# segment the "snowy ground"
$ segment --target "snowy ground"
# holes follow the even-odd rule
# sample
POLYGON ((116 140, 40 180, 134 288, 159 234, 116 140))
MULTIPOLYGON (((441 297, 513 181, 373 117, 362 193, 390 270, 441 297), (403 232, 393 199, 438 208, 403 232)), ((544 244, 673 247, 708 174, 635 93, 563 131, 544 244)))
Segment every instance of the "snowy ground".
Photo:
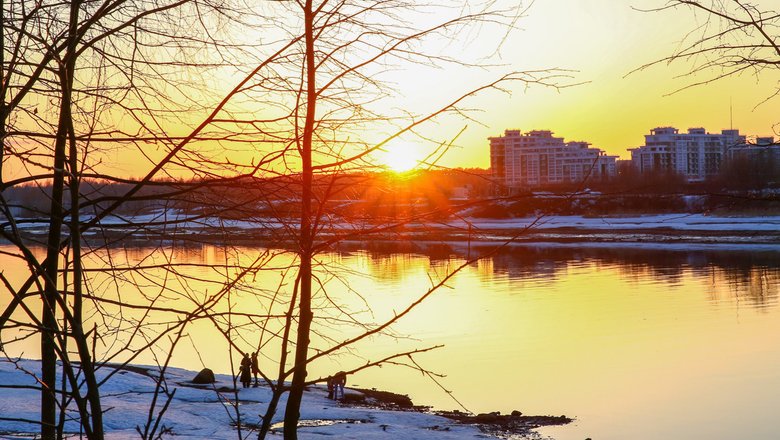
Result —
MULTIPOLYGON (((310 439, 332 436, 341 439, 429 439, 434 440, 486 438, 476 427, 460 424, 439 416, 415 412, 392 411, 369 408, 343 406, 327 398, 327 391, 322 386, 314 386, 304 395, 299 438, 310 439)), ((198 389, 188 382, 195 376, 195 372, 178 369, 169 369, 166 375, 170 387, 177 389, 173 400, 161 423, 173 434, 162 438, 197 439, 239 439, 235 424, 235 411, 231 405, 235 398, 233 391, 217 392, 218 388, 232 388, 233 382, 229 376, 217 375, 217 383, 210 389, 198 389)), ((101 388, 107 438, 112 440, 137 439, 141 437, 135 429, 146 424, 154 386, 153 378, 131 371, 119 371, 101 388)), ((35 378, 3 360, 0 364, 0 385, 15 387, 0 389, 0 439, 18 439, 33 438, 37 428, 33 423, 6 420, 10 418, 33 420, 39 417, 39 391, 19 386, 36 386, 35 378)), ((270 389, 259 387, 238 390, 242 423, 256 424, 270 397, 270 389)), ((30 373, 39 371, 39 361, 25 360, 18 364, 30 373)), ((78 433, 78 425, 74 422, 67 422, 66 431, 78 433)), ((256 438, 256 432, 244 428, 242 438, 256 438)), ((106 367, 99 376, 104 377, 112 368, 106 367)), ((275 432, 268 438, 282 438, 280 432, 275 432)), ((277 414, 275 422, 282 420, 277 414)), ((157 368, 149 368, 153 374, 157 368)), ((279 407, 284 408, 284 400, 279 407)))
MULTIPOLYGON (((536 229, 579 228, 590 230, 642 230, 663 228, 684 231, 776 231, 780 228, 780 217, 753 216, 743 217, 727 217, 698 214, 678 213, 680 214, 666 214, 623 216, 600 216, 596 217, 574 216, 546 216, 538 218, 525 218, 490 220, 486 219, 469 219, 475 226, 486 229, 517 229, 531 226, 536 229)), ((459 222, 449 222, 450 225, 465 225, 465 221, 459 222)))
MULTIPOLYGON (((596 216, 562 215, 501 219, 471 218, 455 218, 436 223, 410 224, 406 226, 453 228, 468 228, 469 226, 483 230, 523 229, 530 226, 535 229, 548 229, 571 228, 590 230, 643 230, 663 228, 684 231, 777 231, 780 227, 780 216, 717 216, 701 214, 674 213, 622 216, 596 216)), ((105 227, 118 227, 131 228, 142 224, 146 228, 163 227, 169 222, 175 222, 177 231, 187 230, 194 231, 205 228, 224 228, 249 230, 263 228, 279 229, 286 226, 277 219, 231 220, 208 217, 190 216, 172 209, 148 214, 128 217, 118 216, 108 216, 99 223, 105 227)), ((21 229, 34 230, 48 227, 46 223, 30 219, 19 223, 21 229)), ((328 226, 337 229, 354 229, 356 225, 336 222, 328 226)), ((166 229, 176 232, 169 224, 166 229)))
MULTIPOLYGON (((652 247, 670 250, 729 250, 780 251, 780 216, 718 216, 699 214, 678 213, 623 216, 549 216, 503 219, 467 218, 453 218, 439 222, 405 224, 403 228, 372 235, 374 241, 397 240, 400 234, 406 240, 414 241, 423 247, 425 242, 434 242, 452 244, 457 247, 458 243, 483 244, 508 243, 524 246, 609 247, 652 247)), ((273 219, 255 219, 251 221, 228 220, 211 217, 190 217, 175 210, 167 210, 134 217, 109 216, 101 222, 105 229, 101 233, 135 234, 141 238, 151 231, 171 238, 197 235, 202 239, 224 239, 224 232, 228 231, 236 243, 246 240, 256 243, 264 238, 272 238, 284 225, 273 219), (163 226, 169 220, 175 220, 176 226, 163 226)), ((361 228, 369 228, 373 225, 353 224, 336 219, 321 229, 323 236, 350 230, 360 240, 361 228)), ((32 234, 44 234, 47 230, 46 224, 37 221, 19 222, 20 228, 32 234)), ((88 236, 99 234, 96 229, 84 234, 88 236)))

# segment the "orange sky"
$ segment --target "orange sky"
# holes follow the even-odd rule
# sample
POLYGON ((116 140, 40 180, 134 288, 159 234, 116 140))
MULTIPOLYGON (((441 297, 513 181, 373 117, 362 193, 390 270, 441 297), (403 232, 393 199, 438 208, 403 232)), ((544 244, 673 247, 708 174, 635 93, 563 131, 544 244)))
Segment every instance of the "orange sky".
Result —
MULTIPOLYGON (((411 136, 389 142, 387 155, 377 154, 376 160, 398 168, 407 168, 442 144, 453 142, 454 147, 438 162, 446 167, 489 167, 488 137, 501 135, 505 129, 547 129, 568 140, 587 141, 610 154, 628 158, 627 149, 643 144, 643 136, 656 126, 673 126, 685 131, 688 127, 703 127, 713 133, 729 127, 733 110, 733 126, 744 134, 766 136, 780 132, 780 98, 762 103, 780 84, 780 71, 764 71, 760 77, 748 74, 668 95, 683 86, 712 77, 716 72, 704 72, 696 76, 684 75, 692 65, 684 63, 662 64, 629 74, 639 67, 672 54, 686 34, 704 22, 705 16, 685 9, 643 13, 635 8, 663 7, 667 0, 536 0, 512 32, 490 25, 464 29, 452 39, 430 39, 416 48, 433 55, 450 56, 475 64, 469 68, 441 61, 436 67, 425 67, 418 63, 380 68, 374 77, 401 96, 382 98, 380 109, 394 116, 408 111, 422 116, 481 84, 489 83, 507 72, 559 68, 568 77, 555 80, 562 89, 517 83, 505 85, 510 94, 495 91, 483 93, 463 103, 473 122, 456 113, 419 128, 420 137, 411 136)), ((143 176, 152 166, 138 153, 115 149, 102 158, 102 165, 126 176, 143 176)), ((203 83, 214 96, 221 96, 241 79, 235 67, 223 66, 203 83)), ((192 146, 212 150, 209 155, 247 163, 258 157, 262 145, 251 146, 252 150, 238 153, 216 145, 192 146)), ((445 14, 425 12, 410 19, 420 26, 433 25, 461 12, 458 8, 444 9, 445 14)), ((379 141, 394 128, 385 126, 341 136, 352 140, 363 135, 370 143, 379 141)), ((144 153, 153 160, 164 155, 164 147, 146 144, 144 153)), ((167 128, 169 134, 185 134, 191 127, 181 123, 167 128)), ((517 0, 498 0, 498 4, 517 6, 517 0)), ((761 0, 768 10, 776 0, 761 0)), ((4 173, 22 174, 22 170, 5 169, 4 173)), ((198 111, 192 126, 205 115, 198 111)), ((270 51, 273 42, 257 50, 270 51)))
MULTIPOLYGON (((481 94, 463 103, 477 121, 468 121, 458 114, 443 118, 419 129, 428 142, 412 136, 392 141, 386 148, 391 152, 376 154, 376 160, 397 169, 410 167, 442 143, 454 142, 454 147, 439 162, 443 166, 488 168, 489 164, 488 137, 501 135, 508 128, 526 130, 547 129, 568 140, 587 141, 611 154, 629 158, 628 149, 642 144, 651 128, 670 125, 685 130, 690 127, 703 127, 713 133, 729 127, 733 111, 733 127, 748 135, 773 135, 773 125, 780 122, 780 99, 761 104, 775 89, 780 75, 741 76, 671 94, 686 85, 711 77, 713 71, 694 76, 684 75, 692 65, 681 62, 670 65, 663 64, 630 73, 641 66, 672 54, 686 34, 704 21, 704 15, 681 9, 658 12, 643 12, 636 9, 664 6, 666 0, 537 0, 518 22, 518 29, 508 33, 504 29, 487 25, 459 33, 455 40, 429 39, 420 47, 424 52, 451 56, 486 67, 464 67, 442 62, 436 68, 413 64, 390 69, 376 76, 401 95, 381 105, 392 114, 399 109, 423 115, 467 91, 493 80, 507 72, 556 68, 565 70, 568 78, 558 78, 559 89, 520 83, 508 85, 510 94, 493 91, 481 94), (493 50, 500 42, 500 51, 493 50)), ((433 25, 447 19, 443 15, 423 14, 413 19, 417 25, 433 25)), ((374 142, 381 141, 389 128, 379 127, 366 132, 365 136, 374 142)), ((110 159, 133 175, 137 166, 122 163, 126 157, 119 152, 110 159)), ((217 83, 230 88, 238 79, 229 73, 217 83)), ((507 5, 517 6, 515 0, 502 0, 507 5)))

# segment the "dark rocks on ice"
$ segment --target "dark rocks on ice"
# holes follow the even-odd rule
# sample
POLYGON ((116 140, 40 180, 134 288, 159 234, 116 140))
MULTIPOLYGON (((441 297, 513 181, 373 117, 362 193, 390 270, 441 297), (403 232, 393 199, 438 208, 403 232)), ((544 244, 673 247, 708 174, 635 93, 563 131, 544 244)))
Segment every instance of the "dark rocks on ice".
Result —
POLYGON ((196 384, 211 384, 216 382, 215 376, 212 370, 207 368, 203 368, 191 381, 196 384))

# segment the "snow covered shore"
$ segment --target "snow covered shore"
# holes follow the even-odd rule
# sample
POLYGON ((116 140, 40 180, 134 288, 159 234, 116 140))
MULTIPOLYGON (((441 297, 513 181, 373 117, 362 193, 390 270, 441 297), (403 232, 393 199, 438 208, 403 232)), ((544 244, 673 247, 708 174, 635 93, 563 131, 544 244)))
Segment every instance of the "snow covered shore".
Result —
MULTIPOLYGON (((780 216, 720 216, 700 214, 678 213, 622 216, 589 216, 567 215, 496 219, 461 217, 454 217, 437 222, 407 223, 380 233, 375 231, 370 234, 372 240, 408 240, 418 242, 472 242, 501 243, 509 241, 520 245, 538 244, 605 247, 656 246, 660 247, 703 248, 780 250, 780 216)), ((230 220, 213 217, 191 217, 174 209, 132 217, 108 217, 103 219, 101 235, 114 234, 120 237, 146 239, 150 236, 165 239, 198 237, 200 241, 228 241, 237 243, 248 242, 255 244, 266 239, 280 239, 279 231, 287 227, 277 219, 230 220)), ((348 234, 351 240, 362 240, 364 231, 372 231, 375 225, 349 222, 334 217, 330 223, 321 225, 321 236, 348 234)), ((45 223, 31 219, 19 222, 18 226, 27 234, 38 235, 46 233, 47 228, 45 223)), ((99 233, 93 230, 86 233, 87 238, 99 233)))
MULTIPOLYGON (((780 227, 780 216, 723 216, 683 213, 659 214, 607 216, 555 215, 497 219, 465 217, 456 217, 438 222, 416 223, 406 223, 405 227, 446 228, 475 228, 481 230, 499 230, 531 228, 548 230, 564 228, 594 230, 646 230, 663 228, 684 231, 777 231, 780 227)), ((214 217, 191 216, 175 210, 166 211, 128 217, 108 216, 99 223, 105 228, 130 228, 141 227, 149 229, 169 227, 172 221, 178 231, 188 230, 192 231, 211 228, 224 228, 240 230, 247 230, 268 228, 273 229, 285 228, 285 223, 273 218, 257 218, 250 220, 233 220, 214 217)), ((46 227, 47 223, 34 219, 18 219, 18 227, 23 230, 35 230, 46 227)), ((336 219, 323 227, 350 230, 356 228, 355 224, 336 219)))
MULTIPOLYGON (((312 386, 304 396, 299 433, 299 439, 315 439, 327 434, 342 439, 427 439, 436 440, 482 438, 490 437, 472 425, 461 424, 444 417, 415 411, 394 411, 368 407, 347 406, 327 399, 327 390, 322 386, 312 386)), ((170 433, 162 438, 198 439, 238 439, 233 382, 230 376, 218 375, 214 386, 194 385, 190 381, 197 373, 172 367, 165 373, 170 391, 177 391, 160 425, 170 433)), ((156 367, 134 367, 118 371, 101 389, 107 438, 112 440, 139 439, 137 428, 143 430, 149 416, 148 411, 155 387, 156 367)), ((16 364, 0 360, 0 384, 11 388, 0 388, 0 439, 33 439, 38 428, 32 423, 38 416, 40 399, 35 380, 30 374, 39 371, 39 361, 23 360, 16 364)), ((260 421, 258 416, 264 409, 271 396, 270 389, 262 387, 239 389, 238 396, 243 438, 256 438, 257 432, 252 430, 260 421)), ((80 428, 75 421, 67 421, 66 431, 77 434, 80 428)), ((100 369, 99 378, 114 370, 110 367, 100 369)), ((269 438, 281 438, 281 434, 275 430, 269 438)), ((281 422, 281 415, 276 415, 274 423, 281 422)), ((285 408, 282 400, 279 408, 285 408)), ((162 403, 158 403, 157 413, 162 403)))

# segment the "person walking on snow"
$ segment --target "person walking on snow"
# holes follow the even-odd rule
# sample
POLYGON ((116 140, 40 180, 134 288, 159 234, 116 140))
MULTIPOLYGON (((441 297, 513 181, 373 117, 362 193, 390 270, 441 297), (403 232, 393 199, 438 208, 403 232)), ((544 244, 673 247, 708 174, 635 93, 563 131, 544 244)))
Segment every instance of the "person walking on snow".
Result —
POLYGON ((254 387, 258 387, 259 385, 258 379, 258 375, 260 372, 259 366, 258 355, 259 354, 257 351, 252 353, 251 360, 251 372, 254 377, 254 387))
POLYGON ((241 361, 240 372, 240 379, 242 383, 242 387, 246 388, 250 387, 251 383, 251 361, 249 357, 248 353, 244 353, 243 358, 241 361))

